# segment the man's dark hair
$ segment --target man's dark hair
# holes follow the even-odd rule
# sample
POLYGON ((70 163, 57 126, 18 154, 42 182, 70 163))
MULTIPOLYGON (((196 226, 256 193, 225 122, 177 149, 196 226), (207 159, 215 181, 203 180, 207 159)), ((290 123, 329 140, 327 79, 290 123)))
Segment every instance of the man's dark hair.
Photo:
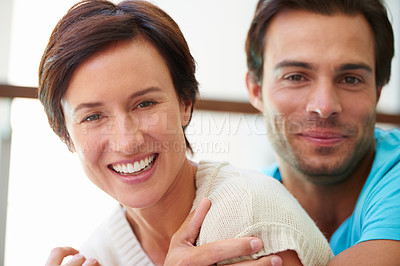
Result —
POLYGON ((376 67, 376 84, 377 88, 385 85, 390 81, 391 63, 394 53, 394 39, 392 26, 388 19, 386 9, 380 0, 260 0, 257 5, 256 11, 247 36, 246 44, 247 64, 249 72, 256 81, 262 82, 263 61, 266 31, 271 20, 277 13, 285 9, 302 10, 324 15, 334 15, 338 13, 353 16, 361 14, 365 17, 373 31, 376 67))

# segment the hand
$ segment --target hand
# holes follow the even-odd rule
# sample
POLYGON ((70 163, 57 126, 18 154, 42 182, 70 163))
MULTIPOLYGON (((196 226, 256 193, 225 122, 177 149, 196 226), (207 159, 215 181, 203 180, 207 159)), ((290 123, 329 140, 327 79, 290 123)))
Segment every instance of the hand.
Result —
POLYGON ((58 266, 62 265, 69 266, 100 266, 100 264, 94 259, 86 259, 83 255, 79 254, 79 251, 70 247, 57 247, 52 250, 50 255, 45 265, 46 266, 58 266), (68 256, 73 256, 70 261, 69 260, 66 264, 62 264, 63 260, 68 256))
MULTIPOLYGON (((196 266, 212 265, 229 258, 248 255, 258 252, 263 246, 262 242, 259 238, 251 237, 245 237, 241 238, 224 240, 208 243, 202 246, 194 246, 195 241, 199 233, 200 228, 211 205, 210 199, 204 198, 200 202, 196 210, 190 214, 177 232, 172 237, 168 253, 165 261, 164 266, 189 265, 198 265, 196 266)), ((278 266, 282 265, 282 261, 279 256, 271 255, 272 256, 263 257, 256 260, 239 262, 234 265, 250 265, 254 266, 259 265, 265 265, 278 266)))

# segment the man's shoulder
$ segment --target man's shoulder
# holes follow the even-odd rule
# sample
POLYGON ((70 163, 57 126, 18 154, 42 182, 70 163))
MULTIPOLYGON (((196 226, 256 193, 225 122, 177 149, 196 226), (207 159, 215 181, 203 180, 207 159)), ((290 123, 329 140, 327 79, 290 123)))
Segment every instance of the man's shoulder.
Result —
POLYGON ((262 168, 261 171, 264 174, 272 177, 278 180, 278 181, 282 181, 281 175, 279 170, 278 163, 276 162, 272 164, 271 164, 268 166, 262 168))
POLYGON ((392 176, 400 176, 399 169, 400 171, 400 132, 398 129, 384 130, 377 128, 375 131, 376 147, 374 163, 370 174, 369 179, 373 178, 376 179, 378 175, 380 177, 378 181, 384 181, 380 179, 384 178, 386 179, 392 176))
POLYGON ((382 149, 400 145, 400 133, 399 129, 395 128, 385 130, 380 128, 375 128, 374 135, 375 133, 375 138, 377 145, 377 147, 382 149))

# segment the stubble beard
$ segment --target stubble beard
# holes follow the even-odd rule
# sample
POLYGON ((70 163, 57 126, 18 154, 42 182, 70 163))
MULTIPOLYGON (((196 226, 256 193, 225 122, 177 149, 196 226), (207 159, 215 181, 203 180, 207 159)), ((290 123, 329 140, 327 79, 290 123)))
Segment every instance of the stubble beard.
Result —
POLYGON ((305 179, 314 184, 327 186, 340 183, 348 179, 357 168, 370 149, 372 149, 374 144, 374 134, 375 116, 366 119, 360 133, 357 128, 340 124, 334 119, 323 120, 315 117, 308 119, 304 122, 283 123, 282 121, 277 125, 276 121, 270 120, 267 122, 269 127, 275 129, 267 135, 281 163, 288 165, 292 170, 305 179), (299 145, 295 143, 296 137, 292 135, 294 126, 302 130, 311 125, 318 127, 339 128, 355 139, 351 144, 343 148, 340 155, 335 148, 327 147, 319 147, 315 149, 308 147, 306 143, 299 145), (355 136, 359 136, 356 140, 355 136))

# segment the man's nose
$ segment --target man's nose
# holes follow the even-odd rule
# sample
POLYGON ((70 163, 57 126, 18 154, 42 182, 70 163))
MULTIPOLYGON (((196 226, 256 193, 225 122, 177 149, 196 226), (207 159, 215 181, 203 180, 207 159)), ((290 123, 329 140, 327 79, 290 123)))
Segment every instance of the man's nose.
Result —
POLYGON ((339 114, 342 110, 341 102, 339 97, 338 92, 334 85, 328 81, 321 81, 318 85, 311 89, 306 108, 306 112, 317 114, 321 118, 328 118, 334 115, 339 114))

